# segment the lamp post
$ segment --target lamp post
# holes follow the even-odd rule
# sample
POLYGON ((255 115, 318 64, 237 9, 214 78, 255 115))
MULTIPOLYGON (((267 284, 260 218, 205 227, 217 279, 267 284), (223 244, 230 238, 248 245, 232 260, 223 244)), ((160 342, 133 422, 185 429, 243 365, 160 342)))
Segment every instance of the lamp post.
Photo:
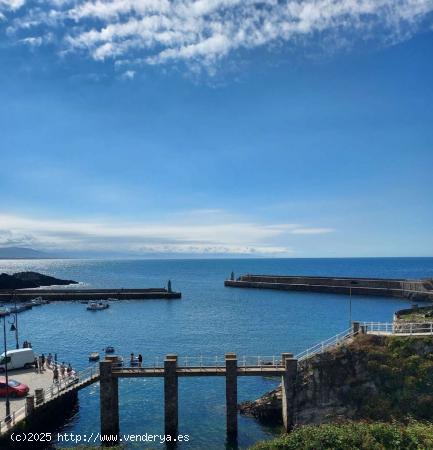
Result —
POLYGON ((5 371, 6 393, 6 414, 5 421, 8 422, 10 421, 10 409, 9 388, 8 368, 7 351, 7 346, 6 325, 6 314, 4 314, 3 317, 3 324, 4 346, 4 361, 5 371))
POLYGON ((16 301, 15 292, 13 294, 15 302, 14 301, 15 307, 15 312, 13 318, 13 322, 9 322, 11 323, 11 326, 10 331, 15 331, 16 345, 16 349, 18 349, 20 348, 19 344, 18 325, 18 316, 17 305, 16 301))

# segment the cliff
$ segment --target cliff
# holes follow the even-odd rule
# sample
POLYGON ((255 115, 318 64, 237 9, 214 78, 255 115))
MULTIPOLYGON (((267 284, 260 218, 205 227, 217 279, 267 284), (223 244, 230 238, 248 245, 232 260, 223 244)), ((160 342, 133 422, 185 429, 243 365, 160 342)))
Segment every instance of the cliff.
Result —
MULTIPOLYGON (((352 419, 381 420, 402 419, 410 416, 417 419, 433 420, 433 341, 431 337, 407 337, 360 335, 350 343, 316 356, 300 364, 296 388, 296 403, 295 407, 297 424, 317 424, 352 419)), ((255 417, 261 420, 275 422, 281 421, 281 396, 280 387, 255 401, 240 405, 241 413, 255 417)))

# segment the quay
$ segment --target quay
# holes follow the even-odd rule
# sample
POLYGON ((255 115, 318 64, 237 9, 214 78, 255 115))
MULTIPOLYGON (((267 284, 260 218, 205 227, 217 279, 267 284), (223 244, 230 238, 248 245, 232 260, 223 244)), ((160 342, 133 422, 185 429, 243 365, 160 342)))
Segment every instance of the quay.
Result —
POLYGON ((228 287, 270 289, 293 291, 328 293, 352 295, 381 296, 385 296, 401 298, 405 298, 416 301, 433 301, 433 280, 429 279, 422 280, 394 279, 368 278, 301 276, 259 275, 246 274, 235 279, 233 272, 229 279, 225 280, 224 285, 228 287))
POLYGON ((54 301, 94 300, 105 300, 113 298, 121 300, 130 299, 144 300, 147 299, 177 299, 181 298, 181 293, 162 288, 132 289, 80 289, 34 289, 12 290, 0 290, 0 301, 27 301, 41 296, 43 300, 54 301))
POLYGON ((122 359, 118 356, 107 356, 100 363, 53 384, 51 369, 40 375, 31 370, 24 373, 14 372, 10 374, 11 378, 37 386, 26 399, 13 401, 11 407, 11 420, 4 419, 5 409, 0 407, 0 447, 19 426, 22 432, 37 422, 43 426, 70 406, 66 406, 69 399, 76 398, 78 391, 99 382, 100 412, 100 434, 111 439, 102 442, 106 445, 116 445, 111 437, 119 435, 119 380, 123 378, 135 378, 158 377, 163 380, 163 395, 165 434, 176 437, 179 426, 179 399, 178 386, 180 378, 201 376, 212 377, 225 377, 226 419, 226 429, 228 438, 235 440, 238 432, 238 404, 237 381, 239 376, 267 376, 280 377, 282 388, 282 416, 284 428, 287 432, 295 425, 296 381, 298 370, 307 360, 351 340, 360 334, 407 336, 433 336, 433 322, 425 323, 406 323, 353 322, 351 328, 311 347, 296 355, 285 353, 275 356, 241 356, 231 353, 217 357, 180 357, 171 353, 162 358, 145 358, 141 367, 118 364, 121 360, 128 362, 128 357, 122 359))

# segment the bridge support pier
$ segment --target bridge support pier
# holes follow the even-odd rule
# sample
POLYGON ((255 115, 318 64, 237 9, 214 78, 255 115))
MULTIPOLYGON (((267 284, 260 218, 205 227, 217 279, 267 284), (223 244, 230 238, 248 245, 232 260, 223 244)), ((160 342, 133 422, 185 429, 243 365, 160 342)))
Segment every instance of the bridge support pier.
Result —
POLYGON ((235 353, 227 353, 225 357, 226 371, 226 424, 228 437, 235 438, 237 435, 238 430, 237 415, 237 358, 235 353))
POLYGON ((112 361, 103 360, 99 363, 100 373, 100 410, 101 432, 101 436, 110 436, 111 438, 104 441, 104 446, 112 446, 116 445, 114 437, 119 435, 119 416, 118 393, 118 379, 112 376, 112 361))
POLYGON ((178 379, 176 371, 177 371, 177 355, 167 355, 164 361, 164 394, 165 416, 165 434, 177 438, 178 428, 178 379))
POLYGON ((287 353, 282 353, 282 364, 284 365, 285 371, 282 377, 282 414, 284 429, 287 433, 293 428, 295 416, 295 385, 297 373, 297 359, 293 359, 293 354, 287 353))

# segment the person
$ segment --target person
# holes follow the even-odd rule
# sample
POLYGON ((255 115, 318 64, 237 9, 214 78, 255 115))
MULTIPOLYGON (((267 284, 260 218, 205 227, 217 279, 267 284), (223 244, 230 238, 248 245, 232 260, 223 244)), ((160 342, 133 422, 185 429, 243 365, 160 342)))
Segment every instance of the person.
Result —
POLYGON ((57 366, 55 366, 53 372, 53 382, 54 384, 58 384, 59 378, 59 372, 57 366))
POLYGON ((67 369, 67 373, 68 377, 71 376, 72 372, 72 370, 73 370, 71 365, 69 362, 67 369))
POLYGON ((141 354, 140 355, 139 353, 138 358, 139 367, 142 367, 143 358, 141 354))
POLYGON ((47 355, 47 367, 51 367, 52 359, 53 358, 51 352, 47 355))
POLYGON ((42 353, 41 359, 42 365, 42 369, 44 369, 45 365, 46 358, 45 357, 44 353, 42 353))
POLYGON ((130 358, 130 365, 133 366, 134 364, 134 358, 135 360, 134 355, 134 353, 131 353, 130 358))
POLYGON ((39 356, 38 359, 38 373, 42 373, 43 368, 42 357, 43 356, 39 356))
POLYGON ((60 373, 62 378, 64 377, 65 373, 65 364, 63 361, 60 366, 60 373))
POLYGON ((23 343, 23 348, 28 348, 28 343, 26 339, 23 343))
POLYGON ((34 365, 36 373, 40 372, 39 371, 38 364, 38 358, 36 355, 34 358, 34 365))

